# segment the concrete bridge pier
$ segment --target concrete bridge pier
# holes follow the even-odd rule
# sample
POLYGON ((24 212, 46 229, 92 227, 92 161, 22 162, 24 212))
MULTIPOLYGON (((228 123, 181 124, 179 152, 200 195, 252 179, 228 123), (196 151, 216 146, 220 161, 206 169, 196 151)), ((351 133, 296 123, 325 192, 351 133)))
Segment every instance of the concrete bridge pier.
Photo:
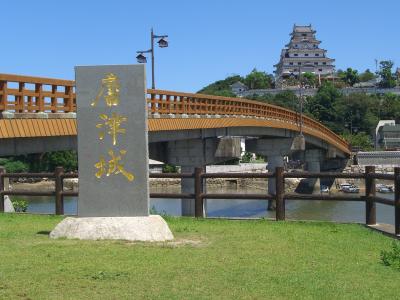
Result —
MULTIPOLYGON (((293 149, 293 138, 269 138, 267 139, 256 139, 246 140, 246 151, 252 152, 265 157, 267 161, 267 168, 268 172, 275 172, 275 167, 284 167, 284 157, 289 155, 293 149)), ((276 195, 276 184, 275 179, 268 179, 268 194, 272 195, 276 195)), ((269 200, 268 203, 268 210, 275 210, 276 206, 275 200, 269 200)))
MULTIPOLYGON (((326 152, 322 150, 318 149, 309 149, 311 150, 306 150, 304 155, 305 161, 306 170, 309 172, 314 172, 318 173, 321 172, 321 162, 323 162, 326 156, 326 152)), ((302 180, 296 188, 296 192, 301 193, 320 193, 320 178, 308 178, 302 180)))
MULTIPOLYGON (((240 139, 236 138, 207 138, 205 139, 191 139, 168 142, 167 149, 167 162, 174 165, 181 166, 181 173, 194 173, 195 168, 198 167, 203 168, 205 173, 206 165, 220 163, 240 156, 240 139)), ((182 199, 182 216, 195 216, 195 204, 194 199, 182 199)), ((194 193, 194 178, 185 178, 181 180, 181 193, 194 193)), ((204 180, 203 186, 203 190, 206 191, 206 185, 204 180)), ((203 206, 203 215, 206 210, 203 206)))

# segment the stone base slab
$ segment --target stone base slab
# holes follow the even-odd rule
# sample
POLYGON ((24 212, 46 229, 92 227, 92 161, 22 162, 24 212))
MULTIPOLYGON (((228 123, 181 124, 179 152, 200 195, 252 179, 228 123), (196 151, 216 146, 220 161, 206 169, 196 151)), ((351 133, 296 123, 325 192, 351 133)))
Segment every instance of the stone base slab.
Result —
POLYGON ((88 240, 117 240, 140 241, 158 242, 163 241, 173 240, 173 235, 164 219, 158 215, 152 215, 144 217, 86 217, 82 218, 76 217, 68 217, 61 221, 50 234, 50 238, 62 238, 88 240))

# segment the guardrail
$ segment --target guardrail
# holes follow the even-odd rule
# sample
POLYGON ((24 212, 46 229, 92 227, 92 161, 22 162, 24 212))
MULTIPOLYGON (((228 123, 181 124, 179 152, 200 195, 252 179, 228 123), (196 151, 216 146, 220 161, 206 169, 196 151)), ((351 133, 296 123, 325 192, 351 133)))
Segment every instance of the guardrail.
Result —
MULTIPOLYGON (((276 200, 276 221, 285 221, 285 204, 287 200, 356 201, 364 202, 366 210, 365 221, 366 225, 376 225, 376 203, 380 203, 385 205, 394 206, 395 226, 395 234, 400 236, 400 167, 396 167, 393 174, 383 174, 375 173, 375 166, 367 166, 364 173, 336 173, 332 172, 320 173, 298 172, 284 172, 283 167, 277 167, 274 173, 204 173, 203 168, 196 168, 194 173, 149 174, 149 178, 193 178, 194 182, 194 188, 193 193, 150 193, 150 198, 162 198, 195 199, 195 217, 203 217, 207 214, 204 210, 204 199, 241 199, 264 200, 276 200), (330 178, 365 179, 365 194, 358 197, 350 197, 346 195, 301 194, 296 194, 286 193, 284 188, 285 178, 330 178), (206 178, 265 178, 275 179, 276 189, 276 195, 264 194, 243 194, 221 193, 204 193, 203 183, 206 178), (376 179, 386 180, 390 180, 394 181, 394 201, 376 196, 376 179)), ((62 167, 57 167, 54 173, 5 173, 4 168, 0 167, 0 212, 4 212, 4 195, 11 195, 40 196, 55 196, 56 215, 64 215, 64 197, 69 196, 78 196, 78 192, 74 191, 64 191, 63 182, 64 178, 78 178, 78 173, 72 173, 66 174, 62 167), (45 177, 55 179, 55 190, 50 192, 44 192, 6 191, 4 184, 4 178, 27 178, 41 178, 45 177)))
MULTIPOLYGON (((148 89, 147 94, 149 110, 152 114, 197 115, 243 116, 269 119, 292 124, 298 128, 300 124, 299 113, 281 107, 247 99, 207 95, 148 89)), ((0 112, 10 111, 18 113, 56 112, 76 112, 75 81, 4 74, 0 74, 0 112)), ((303 126, 315 132, 319 137, 326 137, 348 150, 348 143, 322 124, 308 117, 303 116, 303 126)))

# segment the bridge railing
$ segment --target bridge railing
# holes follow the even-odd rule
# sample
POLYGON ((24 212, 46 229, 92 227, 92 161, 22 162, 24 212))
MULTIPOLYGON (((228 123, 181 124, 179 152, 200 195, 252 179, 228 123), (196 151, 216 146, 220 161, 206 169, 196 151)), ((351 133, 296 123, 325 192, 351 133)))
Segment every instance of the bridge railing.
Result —
MULTIPOLYGON (((239 116, 265 118, 291 124, 299 131, 300 119, 299 113, 277 106, 246 99, 198 94, 181 93, 170 91, 147 89, 150 113, 182 115, 208 115, 231 116, 239 116)), ((308 117, 303 115, 303 128, 313 131, 318 135, 325 138, 329 138, 332 143, 348 149, 349 145, 345 140, 320 123, 308 117)))
MULTIPOLYGON (((394 168, 394 174, 383 174, 375 173, 375 167, 371 166, 367 166, 364 173, 304 172, 284 172, 284 167, 277 167, 274 173, 204 173, 203 168, 196 168, 194 173, 149 174, 149 178, 192 178, 194 181, 194 188, 192 193, 150 193, 151 198, 195 199, 195 217, 203 217, 207 216, 206 206, 204 204, 205 199, 227 199, 260 200, 276 200, 276 212, 275 219, 278 221, 285 221, 286 201, 297 200, 342 201, 356 201, 365 203, 365 224, 372 226, 377 225, 376 216, 376 203, 393 206, 395 223, 394 234, 400 236, 400 167, 394 168), (339 178, 364 180, 365 184, 365 194, 357 197, 349 197, 348 195, 332 194, 327 195, 323 194, 303 194, 285 193, 285 178, 325 178, 334 179, 339 178), (244 178, 275 179, 276 192, 274 196, 267 193, 247 194, 221 193, 207 193, 204 184, 206 178, 244 178), (385 180, 389 180, 394 182, 394 200, 384 198, 376 196, 376 179, 385 180)), ((64 215, 64 197, 69 196, 79 196, 78 191, 64 191, 64 178, 78 178, 78 173, 72 173, 66 174, 62 167, 57 167, 54 173, 5 173, 4 167, 0 167, 0 213, 4 211, 4 195, 51 196, 55 197, 55 213, 58 215, 64 215), (27 191, 7 190, 5 186, 5 178, 42 178, 44 177, 54 179, 55 183, 55 187, 54 191, 27 191)))
POLYGON ((0 74, 0 111, 11 111, 19 113, 29 112, 74 112, 76 109, 76 98, 74 90, 75 81, 35 77, 13 75, 7 74, 0 74))
MULTIPOLYGON (((236 116, 253 117, 267 119, 291 125, 293 130, 299 130, 300 120, 298 113, 281 107, 246 99, 176 92, 163 90, 147 89, 149 111, 153 114, 191 115, 236 116)), ((75 81, 4 74, 0 74, 0 111, 10 111, 18 113, 30 112, 76 112, 75 81)), ((339 136, 320 123, 306 116, 303 116, 303 127, 318 136, 327 139, 341 149, 348 149, 348 143, 339 136)))

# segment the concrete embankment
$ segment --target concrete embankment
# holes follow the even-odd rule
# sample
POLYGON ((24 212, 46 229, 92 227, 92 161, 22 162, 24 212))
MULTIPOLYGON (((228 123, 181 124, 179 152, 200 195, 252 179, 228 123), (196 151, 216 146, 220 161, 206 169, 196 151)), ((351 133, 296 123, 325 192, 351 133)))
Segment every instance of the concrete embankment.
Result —
MULTIPOLYGON (((236 187, 239 189, 248 188, 246 189, 253 188, 259 190, 267 190, 267 179, 241 178, 209 178, 207 181, 207 186, 213 188, 236 187)), ((240 172, 251 173, 261 173, 266 172, 266 164, 244 164, 231 166, 229 165, 207 166, 207 173, 236 173, 240 172)), ((54 181, 49 179, 45 179, 36 182, 28 181, 18 181, 11 183, 10 187, 14 190, 27 191, 38 190, 49 191, 54 190, 54 181)), ((172 187, 176 188, 180 187, 181 179, 153 178, 149 179, 150 188, 157 188, 155 189, 172 187)), ((294 191, 300 181, 300 178, 287 178, 285 181, 285 189, 288 193, 294 191)), ((78 190, 78 179, 64 179, 64 186, 66 190, 78 190)), ((364 172, 364 167, 355 165, 344 168, 343 173, 355 173, 364 172)), ((354 183, 362 189, 364 188, 364 180, 360 179, 356 180, 341 179, 337 179, 335 183, 341 184, 339 183, 349 182, 354 183)), ((393 167, 376 166, 376 173, 393 174, 393 167)), ((335 184, 334 184, 331 189, 334 190, 335 184)))
MULTIPOLYGON (((238 189, 249 188, 254 188, 260 190, 267 190, 267 179, 238 178, 221 179, 217 178, 215 179, 207 179, 207 186, 212 188, 237 187, 238 189)), ((43 180, 36 182, 15 182, 10 184, 10 188, 13 190, 24 191, 50 191, 54 190, 54 180, 43 180)), ((169 187, 176 188, 180 187, 181 181, 180 179, 169 179, 165 178, 157 179, 152 178, 149 180, 150 188, 167 188, 169 187)), ((66 190, 78 190, 78 180, 74 180, 66 179, 64 182, 64 186, 66 190)), ((285 184, 287 191, 293 191, 299 182, 299 179, 286 179, 285 184)))

